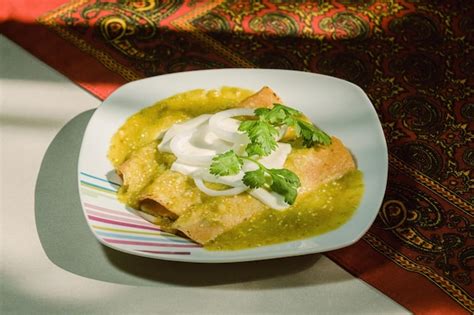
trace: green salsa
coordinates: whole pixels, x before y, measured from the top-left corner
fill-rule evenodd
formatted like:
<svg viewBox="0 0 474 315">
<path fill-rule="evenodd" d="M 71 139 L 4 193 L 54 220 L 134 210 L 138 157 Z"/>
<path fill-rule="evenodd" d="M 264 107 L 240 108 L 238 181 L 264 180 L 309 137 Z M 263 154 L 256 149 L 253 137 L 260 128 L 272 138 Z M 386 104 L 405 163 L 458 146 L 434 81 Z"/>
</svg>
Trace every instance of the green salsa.
<svg viewBox="0 0 474 315">
<path fill-rule="evenodd" d="M 268 209 L 231 230 L 222 234 L 205 246 L 212 250 L 234 250 L 266 245 L 301 239 L 325 233 L 339 227 L 349 220 L 358 206 L 363 190 L 363 180 L 361 171 L 351 171 L 340 179 L 324 185 L 298 199 L 296 204 L 283 211 Z"/>
<path fill-rule="evenodd" d="M 253 94 L 253 91 L 238 88 L 228 87 L 224 87 L 219 90 L 212 90 L 208 91 L 199 89 L 181 93 L 158 102 L 152 106 L 143 109 L 129 118 L 113 137 L 111 143 L 108 156 L 113 165 L 116 167 L 126 160 L 131 153 L 155 140 L 160 133 L 165 131 L 174 124 L 206 113 L 212 113 L 235 107 L 240 101 Z"/>
<path fill-rule="evenodd" d="M 118 193 L 119 200 L 132 207 L 138 207 L 138 197 L 154 179 L 169 169 L 175 158 L 172 154 L 158 152 L 156 138 L 174 124 L 205 113 L 212 113 L 234 107 L 241 101 L 254 93 L 252 91 L 231 87 L 225 87 L 218 90 L 193 90 L 170 97 L 142 110 L 130 117 L 116 133 L 112 139 L 108 154 L 109 159 L 116 168 L 131 158 L 140 161 L 134 164 L 134 183 L 133 188 L 122 186 Z M 266 245 L 306 238 L 336 229 L 349 220 L 357 208 L 363 194 L 363 177 L 360 171 L 354 170 L 337 180 L 323 185 L 298 197 L 295 204 L 283 211 L 274 210 L 267 207 L 264 211 L 224 233 L 204 246 L 210 250 L 233 250 Z M 214 199 L 198 191 L 203 205 L 215 206 Z M 295 146 L 292 151 L 302 150 Z M 191 179 L 187 185 L 194 186 Z"/>
</svg>

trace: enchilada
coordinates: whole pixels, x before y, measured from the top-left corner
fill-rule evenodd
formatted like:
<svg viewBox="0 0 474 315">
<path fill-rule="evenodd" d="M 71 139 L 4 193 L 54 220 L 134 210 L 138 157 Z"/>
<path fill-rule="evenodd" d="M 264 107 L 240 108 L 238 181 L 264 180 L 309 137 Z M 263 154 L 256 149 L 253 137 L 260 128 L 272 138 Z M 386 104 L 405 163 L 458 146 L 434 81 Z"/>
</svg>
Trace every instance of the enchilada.
<svg viewBox="0 0 474 315">
<path fill-rule="evenodd" d="M 362 194 L 362 178 L 349 151 L 338 138 L 332 136 L 330 144 L 305 147 L 295 137 L 295 131 L 291 128 L 286 128 L 280 140 L 291 144 L 291 151 L 284 161 L 284 168 L 297 175 L 301 184 L 295 202 L 280 214 L 247 191 L 229 196 L 209 196 L 196 186 L 196 182 L 189 176 L 172 169 L 177 157 L 168 152 L 163 152 L 158 149 L 164 133 L 178 123 L 189 121 L 193 118 L 230 109 L 245 108 L 271 108 L 282 101 L 271 88 L 265 87 L 256 93 L 243 89 L 226 87 L 219 90 L 206 91 L 202 90 L 189 91 L 159 102 L 131 117 L 113 137 L 108 156 L 123 181 L 119 194 L 120 200 L 135 209 L 144 217 L 167 231 L 183 234 L 195 241 L 210 248 L 223 249 L 231 249 L 261 245 L 317 234 L 335 228 L 348 220 L 357 206 Z M 273 214 L 281 219 L 276 225 L 294 216 L 294 221 L 302 220 L 316 222 L 316 227 L 306 226 L 304 232 L 296 225 L 285 233 L 286 237 L 279 237 L 274 234 L 282 234 L 262 223 Z M 205 183 L 217 190 L 224 190 L 230 188 L 226 184 Z M 250 229 L 244 225 L 250 224 L 260 231 L 257 233 L 241 233 L 245 229 Z M 240 244 L 229 242 L 229 238 L 236 238 L 237 232 L 242 240 Z M 253 235 L 264 233 L 260 240 L 249 242 Z M 347 197 L 347 192 L 353 192 L 351 198 L 342 201 L 338 198 Z"/>
</svg>

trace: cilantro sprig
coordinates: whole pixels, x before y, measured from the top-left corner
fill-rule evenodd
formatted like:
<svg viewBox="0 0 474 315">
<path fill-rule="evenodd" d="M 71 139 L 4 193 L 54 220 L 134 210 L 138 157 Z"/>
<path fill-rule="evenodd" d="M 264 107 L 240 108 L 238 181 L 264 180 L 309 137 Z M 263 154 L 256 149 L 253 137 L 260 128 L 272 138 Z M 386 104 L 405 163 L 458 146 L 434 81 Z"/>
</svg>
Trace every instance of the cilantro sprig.
<svg viewBox="0 0 474 315">
<path fill-rule="evenodd" d="M 277 128 L 282 126 L 293 127 L 295 131 L 296 136 L 302 138 L 303 145 L 307 147 L 311 147 L 315 144 L 320 144 L 327 145 L 331 143 L 330 137 L 324 132 L 309 122 L 302 119 L 302 113 L 295 109 L 276 103 L 273 108 L 257 108 L 254 112 L 258 120 L 247 120 L 240 123 L 239 130 L 245 132 L 251 141 L 246 147 L 246 151 L 249 156 L 267 156 L 277 147 L 276 138 L 279 133 Z"/>
<path fill-rule="evenodd" d="M 324 132 L 309 122 L 303 119 L 303 114 L 299 111 L 281 104 L 274 104 L 274 108 L 257 108 L 254 112 L 257 119 L 242 121 L 239 126 L 239 130 L 247 134 L 250 141 L 247 145 L 245 149 L 248 156 L 238 155 L 232 150 L 216 155 L 212 160 L 210 167 L 210 173 L 217 176 L 226 176 L 238 174 L 241 170 L 245 160 L 252 162 L 259 167 L 255 170 L 245 172 L 242 180 L 245 185 L 252 189 L 261 188 L 276 192 L 284 198 L 285 202 L 291 205 L 295 202 L 297 195 L 297 191 L 301 184 L 297 175 L 288 169 L 270 169 L 266 167 L 255 158 L 267 156 L 278 147 L 276 139 L 279 134 L 278 128 L 283 127 L 293 127 L 297 137 L 302 139 L 303 146 L 310 147 L 316 144 L 329 145 L 332 139 Z"/>
<path fill-rule="evenodd" d="M 278 134 L 278 130 L 274 126 L 268 122 L 264 120 L 260 119 L 261 120 L 250 120 L 244 121 L 240 124 L 239 129 L 240 131 L 244 131 L 248 136 L 251 142 L 246 146 L 246 151 L 249 156 L 259 155 L 257 156 L 266 156 L 276 149 L 277 144 L 275 139 Z"/>
<path fill-rule="evenodd" d="M 242 180 L 245 185 L 253 189 L 262 188 L 276 192 L 284 198 L 285 202 L 291 205 L 295 202 L 297 195 L 297 190 L 301 185 L 300 181 L 297 175 L 288 169 L 271 169 L 267 168 L 257 160 L 244 156 L 237 155 L 232 149 L 221 154 L 216 155 L 212 160 L 210 168 L 210 173 L 217 176 L 223 176 L 234 175 L 240 172 L 245 160 L 255 163 L 259 167 L 255 170 L 245 172 Z"/>
</svg>

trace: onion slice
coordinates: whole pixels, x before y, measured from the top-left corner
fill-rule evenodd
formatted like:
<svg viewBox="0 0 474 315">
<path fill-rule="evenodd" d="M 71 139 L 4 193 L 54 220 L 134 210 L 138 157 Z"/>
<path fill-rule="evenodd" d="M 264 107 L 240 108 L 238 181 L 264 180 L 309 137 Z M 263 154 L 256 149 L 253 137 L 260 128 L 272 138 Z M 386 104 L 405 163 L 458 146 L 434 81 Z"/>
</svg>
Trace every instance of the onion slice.
<svg viewBox="0 0 474 315">
<path fill-rule="evenodd" d="M 259 162 L 268 168 L 282 168 L 288 156 L 292 149 L 291 145 L 287 143 L 277 143 L 277 147 L 271 154 L 260 159 Z"/>
<path fill-rule="evenodd" d="M 207 172 L 207 168 L 193 165 L 190 165 L 179 160 L 177 160 L 172 164 L 170 170 L 175 171 L 187 176 L 191 176 L 194 177 L 194 174 L 201 172 Z"/>
<path fill-rule="evenodd" d="M 289 203 L 288 205 L 284 200 L 283 196 L 280 195 L 274 192 L 270 192 L 265 189 L 261 188 L 257 188 L 259 189 L 254 189 L 249 192 L 250 195 L 259 200 L 266 205 L 276 210 L 283 210 L 289 207 Z"/>
<path fill-rule="evenodd" d="M 208 121 L 212 114 L 204 114 L 188 120 L 181 123 L 177 123 L 172 126 L 164 133 L 163 138 L 161 142 L 158 146 L 158 149 L 163 152 L 170 152 L 169 144 L 173 137 L 174 137 L 179 133 L 189 130 L 193 129 Z"/>
<path fill-rule="evenodd" d="M 204 169 L 206 170 L 198 170 L 192 174 L 192 177 L 195 178 L 201 179 L 211 183 L 215 183 L 224 184 L 230 186 L 239 186 L 244 185 L 242 181 L 243 175 L 244 177 L 244 172 L 242 171 L 235 175 L 221 176 L 216 176 L 212 174 L 209 173 L 208 169 Z"/>
<path fill-rule="evenodd" d="M 201 191 L 210 196 L 227 196 L 240 194 L 248 189 L 248 187 L 244 186 L 239 186 L 224 190 L 217 190 L 211 189 L 204 184 L 203 180 L 195 178 L 194 177 L 194 181 L 196 185 Z"/>
<path fill-rule="evenodd" d="M 246 192 L 272 209 L 282 210 L 289 207 L 281 195 L 263 188 L 251 189 L 242 182 L 245 172 L 256 170 L 258 165 L 250 161 L 244 160 L 242 168 L 238 174 L 226 176 L 216 176 L 210 173 L 209 169 L 213 159 L 216 155 L 232 149 L 239 155 L 246 156 L 245 147 L 250 141 L 245 133 L 238 130 L 240 121 L 231 117 L 242 116 L 254 116 L 254 109 L 244 108 L 237 108 L 219 112 L 212 115 L 208 114 L 201 115 L 182 123 L 178 123 L 169 128 L 165 133 L 161 134 L 162 140 L 158 147 L 158 151 L 173 153 L 177 158 L 171 166 L 172 170 L 191 177 L 199 190 L 210 196 L 231 196 Z M 288 155 L 292 149 L 290 144 L 277 142 L 277 147 L 271 154 L 257 160 L 268 169 L 278 169 L 283 167 Z M 228 189 L 220 190 L 212 189 L 206 186 L 204 182 L 224 184 L 231 187 Z M 287 131 L 287 127 L 280 127 L 276 141 L 282 138 Z"/>
<path fill-rule="evenodd" d="M 230 118 L 232 117 L 241 116 L 254 116 L 254 109 L 244 108 L 237 108 L 235 109 L 231 109 L 219 112 L 213 115 L 209 120 L 209 125 L 212 131 L 220 137 L 225 140 L 235 143 L 244 141 L 247 137 L 246 135 L 238 131 L 240 123 L 238 120 Z"/>
<path fill-rule="evenodd" d="M 171 139 L 170 144 L 170 148 L 172 153 L 182 162 L 187 163 L 193 165 L 203 166 L 207 166 L 211 163 L 212 159 L 217 153 L 215 150 L 211 150 L 197 147 L 193 146 L 190 142 L 190 140 L 193 134 L 193 130 L 191 130 L 186 132 L 180 133 Z"/>
</svg>

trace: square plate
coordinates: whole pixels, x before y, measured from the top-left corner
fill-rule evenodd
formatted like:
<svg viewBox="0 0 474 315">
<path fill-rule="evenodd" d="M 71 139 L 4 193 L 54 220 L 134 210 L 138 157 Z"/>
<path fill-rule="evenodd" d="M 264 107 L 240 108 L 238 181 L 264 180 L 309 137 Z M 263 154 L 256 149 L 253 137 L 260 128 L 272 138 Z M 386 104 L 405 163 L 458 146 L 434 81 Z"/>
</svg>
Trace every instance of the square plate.
<svg viewBox="0 0 474 315">
<path fill-rule="evenodd" d="M 85 217 L 93 233 L 102 244 L 117 250 L 135 255 L 174 261 L 218 263 L 258 260 L 317 253 L 345 247 L 359 240 L 373 222 L 381 205 L 386 187 L 388 164 L 387 147 L 378 117 L 367 95 L 357 86 L 344 80 L 317 74 L 287 70 L 257 69 L 221 69 L 185 72 L 154 77 L 132 82 L 121 87 L 108 97 L 95 112 L 88 125 L 83 138 L 78 164 L 80 197 Z M 158 227 L 144 220 L 117 200 L 116 192 L 120 184 L 107 157 L 107 153 L 112 136 L 129 117 L 141 109 L 173 95 L 193 89 L 215 89 L 225 86 L 233 86 L 257 91 L 264 85 L 271 87 L 288 105 L 302 110 L 319 127 L 342 140 L 355 157 L 358 168 L 364 175 L 365 191 L 359 207 L 350 220 L 337 229 L 321 235 L 305 239 L 250 249 L 231 251 L 209 251 L 186 239 L 160 231 Z"/>
</svg>

